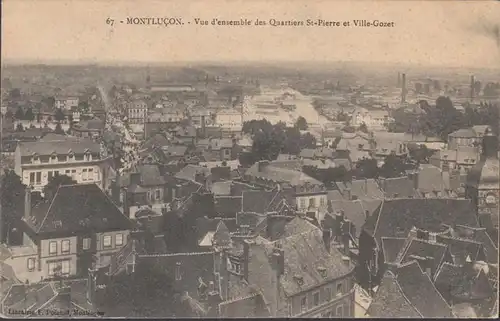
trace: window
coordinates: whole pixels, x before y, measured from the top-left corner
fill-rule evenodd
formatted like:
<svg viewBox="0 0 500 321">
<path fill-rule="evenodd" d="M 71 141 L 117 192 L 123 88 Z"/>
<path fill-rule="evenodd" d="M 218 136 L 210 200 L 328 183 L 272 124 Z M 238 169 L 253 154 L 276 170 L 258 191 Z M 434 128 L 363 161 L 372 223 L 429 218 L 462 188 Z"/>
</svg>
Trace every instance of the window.
<svg viewBox="0 0 500 321">
<path fill-rule="evenodd" d="M 89 238 L 84 238 L 83 241 L 83 249 L 86 250 L 90 249 L 91 243 L 91 239 Z"/>
<path fill-rule="evenodd" d="M 94 180 L 93 173 L 93 168 L 89 168 L 88 171 L 88 180 Z"/>
<path fill-rule="evenodd" d="M 328 288 L 325 288 L 325 293 L 326 301 L 330 301 L 332 298 L 331 288 L 330 287 L 326 287 Z"/>
<path fill-rule="evenodd" d="M 315 292 L 313 295 L 313 302 L 314 306 L 318 306 L 320 302 L 320 294 L 319 292 Z"/>
<path fill-rule="evenodd" d="M 32 161 L 32 163 L 36 164 L 40 163 L 40 159 L 39 156 L 33 156 Z"/>
<path fill-rule="evenodd" d="M 61 243 L 61 252 L 64 253 L 69 253 L 70 251 L 70 240 L 63 240 Z"/>
<path fill-rule="evenodd" d="M 57 253 L 57 243 L 56 241 L 52 241 L 50 242 L 49 243 L 49 255 L 56 255 Z"/>
<path fill-rule="evenodd" d="M 303 208 L 306 206 L 305 201 L 305 199 L 300 199 L 300 207 Z"/>
<path fill-rule="evenodd" d="M 122 246 L 123 244 L 123 234 L 119 233 L 121 234 L 116 234 L 115 239 L 115 245 L 118 246 Z"/>
<path fill-rule="evenodd" d="M 49 276 L 53 276 L 57 273 L 59 265 L 57 262 L 52 262 L 48 263 L 48 274 Z"/>
<path fill-rule="evenodd" d="M 82 169 L 82 181 L 86 181 L 88 177 L 88 172 L 87 174 L 88 170 L 86 169 Z"/>
<path fill-rule="evenodd" d="M 336 307 L 336 317 L 343 317 L 343 305 L 340 305 Z"/>
<path fill-rule="evenodd" d="M 337 294 L 337 296 L 342 295 L 343 290 L 342 283 L 338 283 L 340 284 L 337 284 L 336 288 L 337 290 L 336 296 Z"/>
<path fill-rule="evenodd" d="M 322 197 L 320 199 L 320 206 L 323 206 L 321 207 L 325 206 L 325 199 L 326 198 Z"/>
<path fill-rule="evenodd" d="M 35 181 L 35 173 L 33 172 L 31 173 L 30 174 L 30 185 L 34 185 Z"/>
<path fill-rule="evenodd" d="M 110 248 L 112 245 L 112 237 L 110 235 L 107 235 L 103 236 L 103 247 L 106 248 Z"/>
<path fill-rule="evenodd" d="M 50 158 L 50 163 L 56 163 L 57 161 L 57 156 L 55 155 L 51 155 Z"/>
<path fill-rule="evenodd" d="M 314 198 L 310 198 L 309 201 L 309 206 L 310 208 L 314 208 L 316 207 L 315 204 L 315 200 Z"/>
<path fill-rule="evenodd" d="M 292 300 L 289 300 L 288 303 L 288 316 L 292 316 L 293 315 L 293 311 Z"/>
<path fill-rule="evenodd" d="M 301 311 L 306 311 L 307 309 L 307 296 L 306 298 L 305 296 L 301 298 Z"/>
<path fill-rule="evenodd" d="M 33 258 L 28 258 L 27 263 L 27 267 L 29 272 L 34 271 L 35 267 L 35 259 Z"/>
<path fill-rule="evenodd" d="M 74 159 L 74 153 L 73 155 L 72 153 L 68 155 L 67 158 L 68 161 L 74 161 L 75 157 Z"/>
<path fill-rule="evenodd" d="M 161 196 L 161 191 L 160 189 L 156 189 L 155 192 L 155 200 L 160 200 Z"/>
<path fill-rule="evenodd" d="M 71 171 L 69 170 L 65 170 L 65 174 L 68 176 L 70 176 Z"/>
<path fill-rule="evenodd" d="M 232 263 L 231 266 L 233 271 L 239 274 L 240 272 L 241 274 L 241 265 L 236 263 Z"/>
<path fill-rule="evenodd" d="M 70 261 L 68 260 L 64 260 L 66 261 L 62 261 L 62 264 L 61 271 L 63 275 L 70 274 Z"/>
<path fill-rule="evenodd" d="M 179 262 L 176 263 L 175 276 L 175 280 L 180 280 L 182 279 L 181 272 L 181 263 Z"/>
<path fill-rule="evenodd" d="M 48 171 L 48 182 L 50 182 L 53 177 L 54 176 L 52 171 Z"/>
<path fill-rule="evenodd" d="M 41 184 L 41 172 L 36 172 L 36 177 L 35 182 L 37 185 Z"/>
</svg>

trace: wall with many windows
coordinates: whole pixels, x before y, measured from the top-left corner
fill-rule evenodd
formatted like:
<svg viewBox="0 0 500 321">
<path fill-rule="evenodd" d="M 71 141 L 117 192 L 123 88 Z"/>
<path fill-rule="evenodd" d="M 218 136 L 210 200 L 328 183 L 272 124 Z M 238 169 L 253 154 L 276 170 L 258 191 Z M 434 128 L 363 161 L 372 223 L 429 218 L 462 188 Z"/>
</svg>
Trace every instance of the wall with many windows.
<svg viewBox="0 0 500 321">
<path fill-rule="evenodd" d="M 119 250 L 128 243 L 129 236 L 129 230 L 125 231 L 117 231 L 101 233 L 96 233 L 96 255 L 98 259 L 97 265 L 106 265 L 108 262 L 112 254 Z"/>
<path fill-rule="evenodd" d="M 49 239 L 41 241 L 40 250 L 40 267 L 43 274 L 44 278 L 50 278 L 54 276 L 55 270 L 59 269 L 63 276 L 69 276 L 77 274 L 77 239 L 76 235 L 71 237 Z"/>
<path fill-rule="evenodd" d="M 90 183 L 94 182 L 100 185 L 102 173 L 100 167 L 96 165 L 82 165 L 82 166 L 60 167 L 62 168 L 32 169 L 27 169 L 23 170 L 22 179 L 24 184 L 33 186 L 34 190 L 41 191 L 45 185 L 47 185 L 51 178 L 57 175 L 64 175 L 69 176 L 78 183 Z"/>
</svg>

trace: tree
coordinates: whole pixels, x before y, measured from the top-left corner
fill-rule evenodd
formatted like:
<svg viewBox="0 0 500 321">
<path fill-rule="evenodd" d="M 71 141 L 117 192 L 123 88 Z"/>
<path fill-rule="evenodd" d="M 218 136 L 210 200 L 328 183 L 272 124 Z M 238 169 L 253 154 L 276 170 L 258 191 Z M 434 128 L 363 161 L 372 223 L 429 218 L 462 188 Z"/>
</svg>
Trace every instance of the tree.
<svg viewBox="0 0 500 321">
<path fill-rule="evenodd" d="M 165 272 L 165 270 L 156 265 L 143 262 L 136 266 L 134 273 L 130 275 L 124 273 L 111 277 L 109 283 L 104 292 L 104 296 L 99 309 L 107 312 L 107 316 L 119 316 L 164 317 L 173 315 L 174 308 L 178 302 L 174 299 L 176 295 L 171 275 Z"/>
<path fill-rule="evenodd" d="M 22 217 L 24 201 L 24 195 L 26 186 L 22 183 L 21 178 L 12 170 L 5 170 L 4 175 L 1 180 L 1 190 L 0 197 L 2 209 L 2 219 L 0 227 L 2 230 L 2 238 L 0 242 L 5 242 L 8 234 L 12 227 L 15 227 Z"/>
<path fill-rule="evenodd" d="M 301 116 L 299 116 L 296 121 L 295 126 L 296 127 L 300 130 L 307 130 L 308 126 L 308 124 L 305 118 Z"/>
<path fill-rule="evenodd" d="M 363 122 L 358 128 L 358 131 L 360 131 L 364 133 L 368 133 L 369 132 L 368 129 L 367 125 Z"/>
<path fill-rule="evenodd" d="M 31 107 L 29 107 L 26 111 L 25 116 L 24 114 L 24 119 L 29 121 L 33 121 L 35 118 L 33 111 Z"/>
<path fill-rule="evenodd" d="M 420 145 L 418 146 L 414 144 L 410 144 L 408 145 L 409 153 L 410 157 L 414 160 L 419 164 L 424 164 L 429 163 L 429 158 L 433 155 L 433 151 L 428 149 L 425 145 Z"/>
<path fill-rule="evenodd" d="M 60 123 L 57 123 L 55 129 L 54 128 L 54 133 L 57 134 L 64 135 L 65 133 L 63 129 L 62 128 Z"/>
<path fill-rule="evenodd" d="M 356 167 L 352 170 L 353 174 L 351 174 L 357 178 L 364 178 L 369 179 L 374 178 L 378 178 L 380 170 L 379 170 L 377 162 L 375 159 L 367 158 L 363 158 L 357 162 Z"/>
<path fill-rule="evenodd" d="M 78 111 L 82 113 L 88 113 L 89 111 L 89 106 L 88 102 L 84 101 L 80 101 L 82 102 L 79 102 L 78 107 Z"/>
<path fill-rule="evenodd" d="M 406 169 L 406 165 L 405 164 L 400 157 L 398 157 L 394 155 L 390 155 L 385 157 L 384 162 L 380 169 L 380 176 L 382 177 L 389 178 L 398 177 L 402 176 Z"/>
<path fill-rule="evenodd" d="M 5 113 L 5 118 L 7 119 L 11 119 L 13 118 L 13 114 L 11 110 L 7 110 L 6 115 Z"/>
<path fill-rule="evenodd" d="M 20 107 L 18 107 L 15 114 L 15 119 L 20 120 L 24 120 L 25 115 L 24 114 L 23 109 Z"/>
<path fill-rule="evenodd" d="M 66 117 L 63 111 L 59 108 L 58 108 L 55 113 L 54 117 L 58 122 L 63 121 Z"/>
<path fill-rule="evenodd" d="M 14 88 L 10 90 L 9 95 L 11 99 L 17 99 L 21 97 L 21 92 L 19 88 Z"/>
<path fill-rule="evenodd" d="M 44 186 L 43 190 L 44 196 L 47 199 L 51 200 L 60 186 L 77 184 L 77 182 L 70 177 L 66 175 L 55 175 L 49 179 L 48 183 Z"/>
<path fill-rule="evenodd" d="M 22 123 L 18 123 L 16 127 L 16 131 L 20 132 L 24 131 L 24 127 L 23 127 Z"/>
</svg>

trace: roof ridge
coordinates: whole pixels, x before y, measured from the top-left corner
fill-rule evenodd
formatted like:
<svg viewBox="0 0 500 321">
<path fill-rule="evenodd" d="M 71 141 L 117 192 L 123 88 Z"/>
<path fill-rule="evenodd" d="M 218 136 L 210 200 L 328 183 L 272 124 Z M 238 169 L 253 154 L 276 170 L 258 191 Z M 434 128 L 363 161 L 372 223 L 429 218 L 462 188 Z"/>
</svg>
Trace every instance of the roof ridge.
<svg viewBox="0 0 500 321">
<path fill-rule="evenodd" d="M 237 297 L 233 299 L 224 301 L 218 304 L 220 305 L 218 306 L 225 305 L 239 301 L 244 300 L 255 297 L 262 294 L 258 293 L 260 292 L 257 292 L 244 296 Z"/>
<path fill-rule="evenodd" d="M 184 256 L 190 256 L 201 255 L 212 254 L 216 253 L 213 251 L 209 251 L 211 252 L 191 252 L 177 253 L 157 254 L 142 254 L 138 255 L 139 258 L 158 257 L 165 257 Z"/>
<path fill-rule="evenodd" d="M 453 240 L 455 240 L 467 242 L 474 243 L 479 245 L 483 245 L 483 243 L 475 240 L 459 237 L 454 236 L 450 236 L 440 235 L 441 237 Z"/>
<path fill-rule="evenodd" d="M 424 317 L 424 316 L 412 303 L 408 298 L 404 292 L 399 282 L 398 278 L 399 277 L 395 275 L 395 276 L 394 280 L 402 296 L 407 303 L 422 317 Z M 390 271 L 389 271 L 389 272 L 393 273 Z M 415 262 L 417 261 L 412 261 Z"/>
</svg>

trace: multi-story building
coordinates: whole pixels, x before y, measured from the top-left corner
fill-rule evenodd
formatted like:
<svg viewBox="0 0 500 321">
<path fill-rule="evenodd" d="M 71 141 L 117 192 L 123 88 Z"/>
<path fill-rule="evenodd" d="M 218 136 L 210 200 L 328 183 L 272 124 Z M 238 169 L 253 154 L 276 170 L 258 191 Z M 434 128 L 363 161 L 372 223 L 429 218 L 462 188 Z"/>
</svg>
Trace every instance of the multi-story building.
<svg viewBox="0 0 500 321">
<path fill-rule="evenodd" d="M 378 130 L 384 129 L 390 123 L 394 121 L 389 115 L 388 111 L 382 110 L 368 110 L 363 108 L 359 108 L 354 111 L 352 117 L 351 125 L 357 127 L 362 126 L 360 125 L 365 124 L 369 129 Z"/>
<path fill-rule="evenodd" d="M 215 115 L 215 125 L 226 129 L 241 129 L 243 124 L 243 116 L 241 112 L 241 111 L 236 110 L 232 109 L 227 109 L 229 110 L 224 110 L 218 111 Z"/>
<path fill-rule="evenodd" d="M 44 200 L 33 205 L 30 188 L 25 192 L 25 209 L 21 227 L 23 231 L 23 246 L 6 248 L 12 255 L 4 262 L 13 267 L 17 278 L 23 282 L 27 281 L 31 283 L 46 279 L 54 279 L 57 275 L 68 276 L 82 276 L 87 274 L 89 269 L 95 264 L 99 266 L 106 266 L 109 262 L 111 255 L 126 245 L 129 233 L 132 228 L 132 223 L 95 184 L 60 186 L 51 200 Z"/>
<path fill-rule="evenodd" d="M 243 179 L 250 183 L 267 188 L 273 188 L 277 187 L 290 192 L 295 200 L 295 206 L 298 211 L 304 213 L 313 213 L 318 221 L 322 221 L 327 209 L 327 191 L 323 183 L 307 175 L 297 168 L 297 165 L 289 166 L 296 161 L 288 162 L 277 162 L 261 161 L 256 163 L 249 169 L 245 173 Z"/>
<path fill-rule="evenodd" d="M 138 99 L 128 103 L 127 106 L 127 111 L 128 123 L 131 124 L 144 124 L 146 120 L 148 108 L 146 102 L 143 100 Z"/>
<path fill-rule="evenodd" d="M 59 109 L 66 110 L 70 110 L 70 109 L 78 107 L 79 102 L 79 98 L 75 96 L 57 96 L 56 98 L 55 96 L 55 101 L 54 106 Z"/>
<path fill-rule="evenodd" d="M 101 156 L 99 143 L 84 139 L 53 134 L 49 134 L 36 142 L 22 142 L 18 144 L 15 153 L 15 171 L 25 185 L 32 186 L 35 191 L 42 191 L 44 186 L 48 183 L 51 178 L 57 175 L 67 175 L 79 183 L 94 183 L 103 188 L 107 188 L 103 184 L 107 170 L 107 159 L 103 159 Z"/>
</svg>

